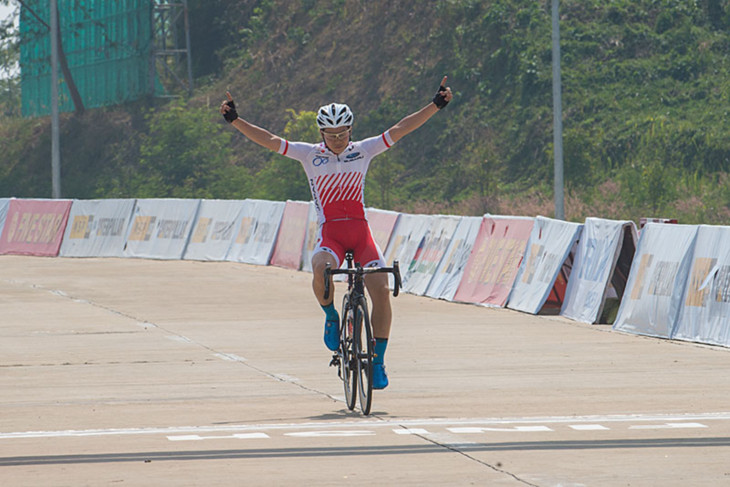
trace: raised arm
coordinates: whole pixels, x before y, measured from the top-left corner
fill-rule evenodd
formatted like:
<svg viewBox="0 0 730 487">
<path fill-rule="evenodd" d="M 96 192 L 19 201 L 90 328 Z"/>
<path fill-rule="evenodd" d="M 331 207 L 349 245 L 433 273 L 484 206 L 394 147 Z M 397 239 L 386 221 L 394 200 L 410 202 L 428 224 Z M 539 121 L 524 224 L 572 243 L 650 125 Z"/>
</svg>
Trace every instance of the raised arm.
<svg viewBox="0 0 730 487">
<path fill-rule="evenodd" d="M 220 108 L 220 112 L 228 122 L 250 140 L 264 147 L 273 151 L 278 151 L 281 143 L 281 137 L 277 136 L 262 128 L 252 124 L 243 119 L 238 116 L 233 98 L 230 92 L 226 92 L 227 99 L 222 102 Z"/>
<path fill-rule="evenodd" d="M 453 97 L 450 87 L 445 86 L 447 79 L 445 75 L 441 82 L 439 89 L 432 102 L 427 105 L 418 111 L 405 117 L 389 129 L 391 139 L 396 142 L 405 136 L 420 127 L 449 102 Z"/>
</svg>

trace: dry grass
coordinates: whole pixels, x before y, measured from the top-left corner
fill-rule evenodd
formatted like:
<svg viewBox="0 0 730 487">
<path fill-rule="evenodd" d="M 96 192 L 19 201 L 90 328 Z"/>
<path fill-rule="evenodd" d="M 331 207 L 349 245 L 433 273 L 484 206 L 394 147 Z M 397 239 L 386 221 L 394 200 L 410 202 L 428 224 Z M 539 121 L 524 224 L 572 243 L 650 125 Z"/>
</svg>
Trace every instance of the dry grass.
<svg viewBox="0 0 730 487">
<path fill-rule="evenodd" d="M 641 217 L 676 218 L 680 223 L 695 224 L 730 225 L 730 208 L 726 206 L 716 207 L 707 205 L 699 196 L 689 196 L 675 202 L 661 214 L 653 214 L 649 208 L 632 208 L 620 197 L 620 185 L 614 181 L 606 181 L 589 193 L 578 190 L 567 190 L 564 201 L 565 219 L 574 222 L 584 222 L 586 218 L 593 217 L 616 220 L 633 220 L 638 224 Z M 489 213 L 495 215 L 538 216 L 554 217 L 555 207 L 553 196 L 537 189 L 531 189 L 519 194 L 503 193 L 497 196 L 485 197 L 473 197 L 457 202 L 419 200 L 400 204 L 395 210 L 407 213 L 422 214 L 448 214 L 470 216 L 477 216 Z"/>
</svg>

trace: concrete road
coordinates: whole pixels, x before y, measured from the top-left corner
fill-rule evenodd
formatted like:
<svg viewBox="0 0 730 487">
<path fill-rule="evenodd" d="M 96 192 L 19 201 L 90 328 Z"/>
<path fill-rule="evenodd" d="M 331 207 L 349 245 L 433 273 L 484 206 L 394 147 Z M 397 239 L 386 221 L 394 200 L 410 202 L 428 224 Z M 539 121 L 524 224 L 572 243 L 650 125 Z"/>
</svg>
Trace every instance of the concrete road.
<svg viewBox="0 0 730 487">
<path fill-rule="evenodd" d="M 730 485 L 730 350 L 615 333 L 609 327 L 403 295 L 394 300 L 395 324 L 386 358 L 391 386 L 375 393 L 370 417 L 346 410 L 341 384 L 322 341 L 323 314 L 310 293 L 310 274 L 277 268 L 225 263 L 123 259 L 80 259 L 1 256 L 0 271 L 0 484 L 9 486 L 448 485 L 532 486 L 649 486 Z"/>
</svg>

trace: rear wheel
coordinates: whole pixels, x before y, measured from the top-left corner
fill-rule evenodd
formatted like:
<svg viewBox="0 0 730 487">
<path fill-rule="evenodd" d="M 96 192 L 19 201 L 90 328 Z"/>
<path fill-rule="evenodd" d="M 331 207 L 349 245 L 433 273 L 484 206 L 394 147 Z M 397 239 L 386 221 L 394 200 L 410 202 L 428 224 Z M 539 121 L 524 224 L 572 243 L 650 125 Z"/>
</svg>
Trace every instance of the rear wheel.
<svg viewBox="0 0 730 487">
<path fill-rule="evenodd" d="M 342 314 L 342 320 L 340 346 L 341 359 L 340 364 L 340 376 L 343 382 L 346 403 L 349 410 L 353 410 L 355 406 L 357 393 L 357 376 L 356 355 L 354 351 L 354 328 L 353 330 L 354 312 L 348 306 L 349 295 L 345 295 L 343 299 Z"/>
<path fill-rule="evenodd" d="M 356 329 L 355 338 L 355 348 L 357 351 L 357 375 L 359 379 L 360 405 L 364 415 L 368 415 L 371 409 L 372 401 L 372 362 L 374 350 L 374 344 L 366 300 L 362 298 L 355 308 L 355 325 Z"/>
</svg>

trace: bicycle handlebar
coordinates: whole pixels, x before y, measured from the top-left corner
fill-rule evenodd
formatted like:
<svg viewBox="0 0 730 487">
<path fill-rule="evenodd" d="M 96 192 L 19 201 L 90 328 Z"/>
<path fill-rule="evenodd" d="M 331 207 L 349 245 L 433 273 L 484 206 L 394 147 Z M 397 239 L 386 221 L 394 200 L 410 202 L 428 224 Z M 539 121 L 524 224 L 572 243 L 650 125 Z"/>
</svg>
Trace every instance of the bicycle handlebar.
<svg viewBox="0 0 730 487">
<path fill-rule="evenodd" d="M 367 274 L 378 273 L 389 273 L 393 274 L 395 281 L 393 292 L 393 296 L 397 297 L 402 284 L 398 260 L 395 260 L 392 267 L 366 268 L 359 266 L 354 268 L 338 269 L 331 269 L 331 265 L 327 263 L 324 273 L 325 286 L 324 295 L 325 300 L 329 299 L 330 287 L 330 276 L 338 274 L 345 274 L 359 276 L 363 276 Z"/>
</svg>

